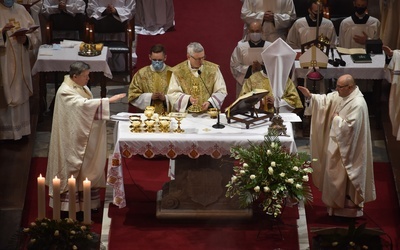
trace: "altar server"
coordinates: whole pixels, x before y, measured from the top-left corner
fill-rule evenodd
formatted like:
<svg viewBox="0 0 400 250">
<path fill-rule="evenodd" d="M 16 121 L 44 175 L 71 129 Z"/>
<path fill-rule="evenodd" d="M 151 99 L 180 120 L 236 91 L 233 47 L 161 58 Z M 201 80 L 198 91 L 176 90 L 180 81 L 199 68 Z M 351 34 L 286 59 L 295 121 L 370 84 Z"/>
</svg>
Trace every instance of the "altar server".
<svg viewBox="0 0 400 250">
<path fill-rule="evenodd" d="M 317 24 L 319 24 L 319 36 L 321 36 L 325 39 L 327 39 L 331 47 L 336 47 L 337 37 L 335 29 L 332 21 L 323 17 L 323 8 L 322 4 L 316 0 L 310 0 L 308 3 L 308 13 L 310 14 L 305 17 L 300 18 L 295 21 L 293 25 L 289 31 L 286 42 L 294 49 L 301 49 L 301 45 L 317 39 Z"/>
<path fill-rule="evenodd" d="M 246 35 L 247 31 L 247 27 L 254 21 L 258 21 L 262 23 L 262 39 L 271 42 L 275 41 L 277 38 L 281 38 L 285 40 L 289 29 L 292 24 L 296 19 L 295 4 L 294 6 L 293 0 L 244 0 L 241 11 L 241 18 L 245 24 L 245 30 L 244 34 Z"/>
<path fill-rule="evenodd" d="M 339 32 L 339 46 L 346 48 L 365 48 L 366 40 L 371 39 L 379 39 L 380 26 L 380 22 L 377 18 L 367 15 L 368 0 L 353 0 L 354 12 L 351 16 L 346 18 L 341 22 Z"/>
<path fill-rule="evenodd" d="M 267 48 L 271 43 L 262 39 L 261 34 L 261 22 L 256 21 L 249 24 L 248 35 L 249 41 L 239 41 L 233 52 L 231 56 L 230 65 L 231 70 L 232 74 L 236 80 L 236 95 L 238 96 L 241 90 L 244 81 L 249 78 L 252 74 L 261 70 L 264 66 L 262 65 L 261 52 Z"/>
<path fill-rule="evenodd" d="M 28 28 L 36 23 L 31 16 L 23 6 L 11 0 L 0 0 L 0 140 L 18 140 L 31 133 L 30 120 L 30 109 L 29 100 L 33 92 L 30 59 L 30 51 L 39 47 L 40 40 L 39 31 L 36 30 L 28 34 L 23 33 L 16 36 L 11 36 L 15 31 L 21 28 Z"/>
<path fill-rule="evenodd" d="M 301 86 L 297 87 L 304 95 L 307 102 L 305 114 L 312 115 L 310 136 L 311 142 L 311 156 L 318 160 L 312 164 L 313 170 L 313 181 L 315 185 L 322 193 L 322 200 L 327 207 L 328 214 L 332 216 L 351 217 L 359 217 L 363 215 L 363 208 L 365 203 L 376 199 L 376 194 L 374 181 L 372 147 L 368 109 L 365 99 L 351 75 L 343 75 L 337 80 L 336 91 L 325 95 L 313 94 L 306 88 Z"/>
</svg>

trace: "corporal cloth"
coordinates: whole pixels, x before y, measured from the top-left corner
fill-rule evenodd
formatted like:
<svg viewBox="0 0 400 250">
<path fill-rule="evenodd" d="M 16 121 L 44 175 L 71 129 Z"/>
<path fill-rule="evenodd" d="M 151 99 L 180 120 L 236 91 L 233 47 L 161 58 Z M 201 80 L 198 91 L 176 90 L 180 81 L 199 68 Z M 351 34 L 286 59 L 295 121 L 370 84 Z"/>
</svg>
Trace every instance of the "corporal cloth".
<svg viewBox="0 0 400 250">
<path fill-rule="evenodd" d="M 400 50 L 393 50 L 393 56 L 388 66 L 388 68 L 392 70 L 392 79 L 391 83 L 392 83 L 390 91 L 389 102 L 389 115 L 392 125 L 392 132 L 396 139 L 400 141 L 400 85 Z"/>
<path fill-rule="evenodd" d="M 67 74 L 57 92 L 55 102 L 52 127 L 47 171 L 46 176 L 46 183 L 49 187 L 49 196 L 53 195 L 52 179 L 56 176 L 60 179 L 60 190 L 63 194 L 68 191 L 68 185 L 67 180 L 72 175 L 75 177 L 78 191 L 83 191 L 83 182 L 87 177 L 91 182 L 91 188 L 98 188 L 105 187 L 105 174 L 104 170 L 106 161 L 107 153 L 106 122 L 109 118 L 109 98 L 95 99 L 87 86 L 82 87 L 73 82 Z"/>
</svg>

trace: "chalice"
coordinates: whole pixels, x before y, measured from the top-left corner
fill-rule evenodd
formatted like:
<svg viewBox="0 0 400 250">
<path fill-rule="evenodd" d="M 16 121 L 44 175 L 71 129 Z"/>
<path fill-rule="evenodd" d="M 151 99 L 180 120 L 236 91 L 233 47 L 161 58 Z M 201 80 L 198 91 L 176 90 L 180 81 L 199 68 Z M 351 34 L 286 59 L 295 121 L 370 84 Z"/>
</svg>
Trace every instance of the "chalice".
<svg viewBox="0 0 400 250">
<path fill-rule="evenodd" d="M 165 116 L 161 116 L 159 119 L 159 128 L 162 133 L 164 133 L 169 132 L 171 120 L 170 118 Z"/>
<path fill-rule="evenodd" d="M 155 120 L 153 119 L 147 119 L 144 121 L 146 125 L 146 131 L 150 133 L 151 133 L 155 131 L 154 127 L 155 129 Z"/>
<path fill-rule="evenodd" d="M 131 120 L 131 124 L 130 126 L 131 132 L 135 132 L 136 133 L 140 132 L 140 127 L 142 123 L 140 116 L 136 115 L 131 115 L 130 117 L 129 115 L 130 122 Z"/>
<path fill-rule="evenodd" d="M 181 122 L 186 115 L 187 113 L 171 112 L 169 115 L 174 118 L 177 122 L 177 127 L 174 131 L 174 132 L 178 133 L 182 133 L 185 131 L 180 127 L 181 123 Z"/>
<path fill-rule="evenodd" d="M 147 106 L 144 111 L 144 115 L 149 119 L 151 119 L 155 111 L 155 107 L 153 106 Z"/>
</svg>

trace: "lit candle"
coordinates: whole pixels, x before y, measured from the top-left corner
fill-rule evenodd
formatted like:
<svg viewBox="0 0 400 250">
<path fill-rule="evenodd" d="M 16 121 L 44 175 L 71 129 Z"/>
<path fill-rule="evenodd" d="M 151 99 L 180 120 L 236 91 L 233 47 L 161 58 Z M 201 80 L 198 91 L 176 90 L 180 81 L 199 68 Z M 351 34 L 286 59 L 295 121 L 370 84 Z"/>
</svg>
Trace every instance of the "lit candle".
<svg viewBox="0 0 400 250">
<path fill-rule="evenodd" d="M 37 180 L 38 188 L 37 186 L 38 192 L 38 219 L 42 219 L 45 218 L 45 179 L 40 173 L 40 175 L 37 179 Z"/>
<path fill-rule="evenodd" d="M 86 178 L 87 179 L 83 181 L 83 203 L 84 219 L 83 223 L 86 224 L 91 224 L 91 181 L 90 181 Z"/>
<path fill-rule="evenodd" d="M 60 179 L 55 176 L 55 178 L 53 180 L 53 219 L 55 220 L 59 220 L 60 218 L 60 210 L 61 206 L 60 197 Z"/>
<path fill-rule="evenodd" d="M 73 175 L 70 176 L 72 177 L 68 179 L 68 183 L 69 201 L 69 218 L 76 220 L 76 181 Z"/>
</svg>

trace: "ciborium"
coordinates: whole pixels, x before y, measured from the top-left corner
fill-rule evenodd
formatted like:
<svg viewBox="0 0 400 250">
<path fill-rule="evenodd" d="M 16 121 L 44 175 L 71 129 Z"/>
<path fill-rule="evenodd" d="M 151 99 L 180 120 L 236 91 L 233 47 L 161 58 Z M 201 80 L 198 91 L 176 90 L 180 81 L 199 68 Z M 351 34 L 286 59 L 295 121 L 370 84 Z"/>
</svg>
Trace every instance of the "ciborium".
<svg viewBox="0 0 400 250">
<path fill-rule="evenodd" d="M 144 111 L 144 115 L 148 118 L 146 119 L 151 119 L 154 114 L 155 111 L 155 107 L 153 106 L 147 106 Z"/>
<path fill-rule="evenodd" d="M 153 133 L 151 132 L 155 132 L 155 123 L 156 123 L 154 119 L 146 119 L 144 122 L 146 126 L 146 132 Z"/>
<path fill-rule="evenodd" d="M 130 131 L 133 132 L 137 133 L 141 132 L 141 127 L 142 121 L 140 116 L 138 115 L 133 115 L 129 116 L 129 118 L 131 123 L 130 127 Z"/>
</svg>

